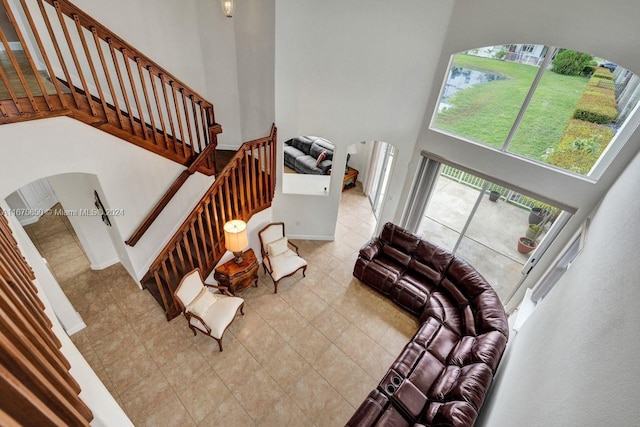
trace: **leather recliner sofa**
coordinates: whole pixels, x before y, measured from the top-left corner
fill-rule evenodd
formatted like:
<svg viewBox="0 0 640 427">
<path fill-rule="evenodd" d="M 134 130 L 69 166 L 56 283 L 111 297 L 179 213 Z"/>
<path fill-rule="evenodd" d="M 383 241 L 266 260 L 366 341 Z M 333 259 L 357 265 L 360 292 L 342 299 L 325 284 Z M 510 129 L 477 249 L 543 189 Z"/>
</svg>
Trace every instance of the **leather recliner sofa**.
<svg viewBox="0 0 640 427">
<path fill-rule="evenodd" d="M 472 266 L 449 252 L 391 223 L 386 223 L 379 237 L 373 239 L 361 249 L 354 268 L 354 276 L 383 294 L 408 311 L 419 316 L 419 329 L 392 365 L 376 389 L 371 392 L 348 422 L 346 426 L 470 426 L 474 424 L 506 346 L 509 330 L 505 311 L 495 291 Z"/>
</svg>

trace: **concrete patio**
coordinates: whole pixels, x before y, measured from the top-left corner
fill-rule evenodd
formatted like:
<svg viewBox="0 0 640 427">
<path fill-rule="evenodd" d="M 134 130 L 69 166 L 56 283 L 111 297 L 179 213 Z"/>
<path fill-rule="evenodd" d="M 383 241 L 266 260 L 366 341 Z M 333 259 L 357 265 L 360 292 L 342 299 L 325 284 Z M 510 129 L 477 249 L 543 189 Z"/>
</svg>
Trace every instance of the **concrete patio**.
<svg viewBox="0 0 640 427">
<path fill-rule="evenodd" d="M 504 303 L 522 276 L 521 270 L 529 256 L 517 252 L 518 237 L 524 236 L 528 226 L 528 211 L 508 203 L 501 199 L 496 202 L 490 202 L 488 195 L 485 195 L 455 254 L 464 259 L 474 266 L 494 287 Z M 418 234 L 431 241 L 447 249 L 452 250 L 478 197 L 479 191 L 445 177 L 441 175 L 425 214 L 418 228 Z"/>
</svg>

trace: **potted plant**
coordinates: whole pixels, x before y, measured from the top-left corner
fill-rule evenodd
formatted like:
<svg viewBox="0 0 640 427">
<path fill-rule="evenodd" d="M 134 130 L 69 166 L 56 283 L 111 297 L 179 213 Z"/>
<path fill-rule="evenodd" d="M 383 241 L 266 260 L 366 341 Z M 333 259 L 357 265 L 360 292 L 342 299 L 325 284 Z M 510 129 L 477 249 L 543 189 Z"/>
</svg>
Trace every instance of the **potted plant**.
<svg viewBox="0 0 640 427">
<path fill-rule="evenodd" d="M 530 224 L 526 232 L 526 237 L 530 239 L 534 239 L 539 235 L 541 227 L 540 224 Z"/>
<path fill-rule="evenodd" d="M 551 221 L 552 215 L 552 211 L 545 211 L 545 213 L 541 220 L 539 224 L 530 224 L 527 230 L 526 235 L 518 239 L 518 244 L 517 248 L 520 253 L 527 254 L 534 250 L 538 244 L 538 240 L 542 234 L 545 229 L 545 225 Z"/>
<path fill-rule="evenodd" d="M 539 224 L 542 222 L 544 215 L 543 208 L 539 206 L 533 206 L 530 211 L 528 221 L 530 225 L 535 224 Z"/>
<path fill-rule="evenodd" d="M 487 188 L 489 195 L 489 200 L 496 203 L 505 192 L 505 188 L 497 185 L 496 184 L 492 184 Z"/>
<path fill-rule="evenodd" d="M 560 210 L 557 208 L 545 203 L 539 202 L 535 202 L 529 214 L 529 224 L 539 224 L 547 217 L 551 223 L 556 219 L 559 214 Z"/>
<path fill-rule="evenodd" d="M 520 237 L 518 241 L 518 245 L 517 249 L 519 253 L 527 254 L 534 250 L 537 246 L 537 242 L 533 239 L 531 239 L 527 237 Z"/>
</svg>

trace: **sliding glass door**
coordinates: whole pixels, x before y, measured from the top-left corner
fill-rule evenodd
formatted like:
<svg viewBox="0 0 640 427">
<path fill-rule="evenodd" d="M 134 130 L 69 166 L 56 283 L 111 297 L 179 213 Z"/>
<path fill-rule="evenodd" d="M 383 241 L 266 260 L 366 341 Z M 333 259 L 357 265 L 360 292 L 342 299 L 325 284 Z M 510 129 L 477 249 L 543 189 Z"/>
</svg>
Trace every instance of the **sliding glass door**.
<svg viewBox="0 0 640 427">
<path fill-rule="evenodd" d="M 387 188 L 391 172 L 396 149 L 393 145 L 380 141 L 374 141 L 374 148 L 370 166 L 374 174 L 370 174 L 372 182 L 367 184 L 366 191 L 374 214 L 377 220 L 381 211 Z"/>
<path fill-rule="evenodd" d="M 519 193 L 503 183 L 499 185 L 450 166 L 442 165 L 439 174 L 432 184 L 432 191 L 416 230 L 421 236 L 451 251 L 474 266 L 494 287 L 503 301 L 510 296 L 514 288 L 520 281 L 530 256 L 556 223 L 559 215 L 562 211 L 558 208 Z"/>
</svg>

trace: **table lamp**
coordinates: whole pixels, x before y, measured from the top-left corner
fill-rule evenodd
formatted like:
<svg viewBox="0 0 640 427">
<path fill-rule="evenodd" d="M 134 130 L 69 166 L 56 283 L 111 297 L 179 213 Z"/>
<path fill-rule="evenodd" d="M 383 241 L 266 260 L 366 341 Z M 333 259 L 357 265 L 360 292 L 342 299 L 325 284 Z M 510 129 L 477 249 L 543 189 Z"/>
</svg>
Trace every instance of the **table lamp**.
<svg viewBox="0 0 640 427">
<path fill-rule="evenodd" d="M 356 154 L 358 153 L 356 144 L 352 144 L 348 146 L 347 151 L 347 158 L 346 165 L 345 174 L 348 173 L 349 167 L 348 165 L 349 161 L 351 155 Z"/>
<path fill-rule="evenodd" d="M 225 240 L 225 245 L 226 249 L 232 252 L 235 258 L 235 262 L 239 264 L 243 262 L 243 250 L 248 246 L 248 242 L 245 222 L 241 220 L 231 220 L 223 225 Z"/>
</svg>

